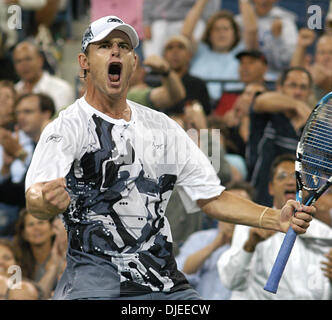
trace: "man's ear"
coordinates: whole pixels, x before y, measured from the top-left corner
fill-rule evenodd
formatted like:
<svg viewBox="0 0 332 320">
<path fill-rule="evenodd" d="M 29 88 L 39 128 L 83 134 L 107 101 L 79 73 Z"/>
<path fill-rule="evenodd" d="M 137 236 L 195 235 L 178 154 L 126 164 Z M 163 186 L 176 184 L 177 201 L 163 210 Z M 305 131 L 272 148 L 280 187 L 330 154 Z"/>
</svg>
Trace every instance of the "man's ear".
<svg viewBox="0 0 332 320">
<path fill-rule="evenodd" d="M 132 70 L 136 71 L 138 67 L 138 63 L 139 59 L 137 54 L 134 52 L 134 60 L 135 58 L 134 65 L 134 69 Z"/>
<path fill-rule="evenodd" d="M 81 69 L 85 70 L 89 70 L 89 63 L 88 58 L 85 53 L 80 53 L 78 56 L 78 61 L 81 68 Z"/>
</svg>

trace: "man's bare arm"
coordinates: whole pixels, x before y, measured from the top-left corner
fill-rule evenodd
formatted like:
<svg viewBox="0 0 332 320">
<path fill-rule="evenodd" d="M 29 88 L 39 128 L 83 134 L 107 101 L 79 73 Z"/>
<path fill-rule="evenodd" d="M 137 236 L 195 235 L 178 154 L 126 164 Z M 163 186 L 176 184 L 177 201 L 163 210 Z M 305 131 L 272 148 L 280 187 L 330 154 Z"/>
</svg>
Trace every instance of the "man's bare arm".
<svg viewBox="0 0 332 320">
<path fill-rule="evenodd" d="M 284 207 L 280 210 L 269 208 L 265 211 L 265 207 L 257 204 L 251 201 L 239 197 L 226 191 L 223 191 L 220 196 L 210 199 L 197 201 L 198 204 L 204 212 L 215 219 L 232 223 L 264 228 L 283 232 L 287 232 L 290 225 L 296 233 L 305 233 L 312 219 L 311 215 L 315 213 L 316 209 L 312 206 L 304 206 L 293 200 L 289 200 Z M 293 217 L 293 213 L 295 209 L 298 211 Z"/>
<path fill-rule="evenodd" d="M 162 57 L 155 55 L 151 55 L 144 60 L 144 65 L 149 67 L 155 72 L 159 74 L 164 74 L 162 78 L 162 85 L 158 87 L 152 89 L 150 95 L 150 99 L 153 104 L 158 108 L 162 110 L 174 105 L 184 99 L 186 95 L 186 90 L 179 75 L 175 71 L 171 70 L 169 63 Z"/>
<path fill-rule="evenodd" d="M 186 95 L 186 90 L 183 84 L 181 79 L 176 72 L 170 70 L 167 76 L 162 77 L 162 86 L 155 88 L 153 88 L 150 94 L 150 99 L 154 105 L 162 110 L 174 105 L 184 99 Z"/>
<path fill-rule="evenodd" d="M 189 11 L 186 16 L 183 24 L 181 34 L 192 40 L 193 38 L 193 34 L 196 26 L 209 0 L 199 0 L 195 2 L 195 3 Z"/>
<path fill-rule="evenodd" d="M 259 48 L 258 36 L 257 29 L 257 18 L 254 9 L 253 5 L 248 1 L 243 0 L 239 0 L 239 5 L 240 13 L 242 17 L 243 21 L 243 32 L 242 36 L 247 49 L 252 50 L 256 49 L 257 51 Z"/>
<path fill-rule="evenodd" d="M 267 92 L 260 95 L 256 98 L 253 108 L 255 112 L 261 113 L 288 112 L 296 111 L 297 104 L 301 105 L 301 108 L 304 103 L 284 94 L 280 92 L 275 91 L 273 92 Z"/>
</svg>

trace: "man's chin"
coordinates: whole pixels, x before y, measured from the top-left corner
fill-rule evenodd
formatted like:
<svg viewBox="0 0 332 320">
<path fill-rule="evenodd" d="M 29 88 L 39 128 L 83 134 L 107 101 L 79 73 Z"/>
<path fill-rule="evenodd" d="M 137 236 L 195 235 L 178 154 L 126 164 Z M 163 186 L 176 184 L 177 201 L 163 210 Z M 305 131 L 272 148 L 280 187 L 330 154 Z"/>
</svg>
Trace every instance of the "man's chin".
<svg viewBox="0 0 332 320">
<path fill-rule="evenodd" d="M 121 87 L 121 82 L 120 80 L 118 81 L 109 81 L 108 86 L 111 88 L 117 89 Z"/>
</svg>

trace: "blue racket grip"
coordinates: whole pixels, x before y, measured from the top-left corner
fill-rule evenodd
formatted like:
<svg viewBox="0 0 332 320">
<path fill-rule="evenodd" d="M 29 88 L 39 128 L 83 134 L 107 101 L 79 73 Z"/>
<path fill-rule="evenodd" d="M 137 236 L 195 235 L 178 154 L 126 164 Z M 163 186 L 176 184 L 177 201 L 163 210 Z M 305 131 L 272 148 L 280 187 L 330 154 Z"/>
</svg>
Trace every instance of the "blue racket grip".
<svg viewBox="0 0 332 320">
<path fill-rule="evenodd" d="M 279 252 L 272 269 L 267 282 L 264 288 L 264 290 L 268 291 L 272 293 L 276 293 L 278 288 L 279 282 L 283 273 L 285 267 L 295 242 L 297 234 L 294 230 L 290 227 L 287 232 L 284 239 L 282 244 L 279 250 Z"/>
</svg>

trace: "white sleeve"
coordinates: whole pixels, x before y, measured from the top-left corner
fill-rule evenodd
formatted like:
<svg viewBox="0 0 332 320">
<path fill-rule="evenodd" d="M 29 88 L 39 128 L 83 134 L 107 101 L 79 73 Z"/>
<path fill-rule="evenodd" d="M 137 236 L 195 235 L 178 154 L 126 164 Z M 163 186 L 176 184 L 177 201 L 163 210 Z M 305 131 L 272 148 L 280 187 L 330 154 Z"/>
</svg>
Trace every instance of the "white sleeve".
<svg viewBox="0 0 332 320">
<path fill-rule="evenodd" d="M 77 120 L 70 120 L 61 118 L 57 118 L 46 126 L 42 133 L 33 155 L 31 163 L 27 173 L 25 184 L 26 191 L 33 183 L 44 182 L 66 176 L 69 171 L 74 160 L 79 157 L 78 151 L 83 148 L 80 148 L 82 133 L 82 129 Z"/>
<path fill-rule="evenodd" d="M 248 237 L 250 228 L 246 226 L 236 225 L 234 232 L 231 248 L 224 253 L 219 259 L 217 263 L 217 267 L 220 279 L 224 286 L 231 290 L 244 291 L 247 287 L 247 282 L 249 278 L 251 263 L 254 253 L 246 252 L 243 248 L 243 246 Z"/>
<path fill-rule="evenodd" d="M 200 210 L 196 202 L 198 199 L 209 199 L 219 195 L 226 189 L 221 184 L 214 168 L 207 157 L 205 155 L 188 135 L 184 130 L 180 130 L 178 138 L 179 136 L 184 142 L 181 148 L 178 148 L 178 153 L 181 154 L 180 172 L 177 179 L 178 191 L 187 213 L 192 213 Z"/>
</svg>

